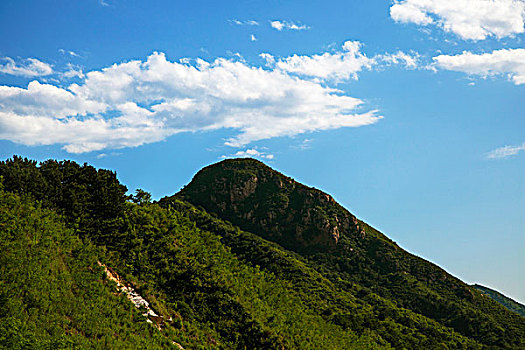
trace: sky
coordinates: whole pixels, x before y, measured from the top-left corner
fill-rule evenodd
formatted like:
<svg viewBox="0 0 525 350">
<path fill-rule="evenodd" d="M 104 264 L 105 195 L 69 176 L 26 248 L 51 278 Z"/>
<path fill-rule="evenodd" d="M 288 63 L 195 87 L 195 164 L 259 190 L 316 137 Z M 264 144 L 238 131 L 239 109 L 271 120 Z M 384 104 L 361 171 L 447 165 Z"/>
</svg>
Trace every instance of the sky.
<svg viewBox="0 0 525 350">
<path fill-rule="evenodd" d="M 405 249 L 435 263 L 466 282 L 489 286 L 524 304 L 525 298 L 525 0 L 266 1 L 132 1 L 114 0 L 44 1 L 4 0 L 0 2 L 0 160 L 17 155 L 42 161 L 49 158 L 74 160 L 114 171 L 131 192 L 140 187 L 157 199 L 177 192 L 202 167 L 229 157 L 254 157 L 305 184 L 327 191 L 355 215 L 382 231 Z"/>
</svg>

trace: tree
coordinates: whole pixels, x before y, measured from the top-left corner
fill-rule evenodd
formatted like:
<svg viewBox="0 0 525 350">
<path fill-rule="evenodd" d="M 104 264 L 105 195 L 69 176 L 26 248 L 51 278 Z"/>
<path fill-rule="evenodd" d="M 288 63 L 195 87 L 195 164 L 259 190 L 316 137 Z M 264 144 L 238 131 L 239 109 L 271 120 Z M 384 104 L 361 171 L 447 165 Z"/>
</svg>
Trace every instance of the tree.
<svg viewBox="0 0 525 350">
<path fill-rule="evenodd" d="M 131 196 L 131 201 L 137 204 L 142 205 L 149 203 L 151 203 L 151 199 L 152 199 L 151 193 L 150 193 L 139 188 L 140 189 L 136 189 L 135 193 L 136 194 Z"/>
</svg>

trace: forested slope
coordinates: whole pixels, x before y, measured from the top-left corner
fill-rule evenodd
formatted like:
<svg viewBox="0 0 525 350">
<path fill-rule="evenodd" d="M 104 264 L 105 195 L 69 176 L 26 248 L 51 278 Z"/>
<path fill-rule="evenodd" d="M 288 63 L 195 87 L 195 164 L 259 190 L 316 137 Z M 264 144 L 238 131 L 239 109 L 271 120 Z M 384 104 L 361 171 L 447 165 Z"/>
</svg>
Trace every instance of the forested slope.
<svg viewBox="0 0 525 350">
<path fill-rule="evenodd" d="M 384 236 L 356 218 L 321 191 L 307 188 L 254 160 L 226 161 L 211 167 L 213 174 L 200 179 L 206 168 L 178 195 L 150 203 L 148 194 L 142 190 L 130 197 L 113 172 L 71 162 L 50 160 L 39 164 L 30 160 L 15 157 L 0 163 L 2 188 L 0 206 L 0 346 L 7 348 L 70 347 L 99 348 L 254 349 L 442 349 L 521 348 L 525 339 L 522 319 L 433 265 L 402 250 Z M 100 264 L 107 266 L 147 301 L 158 316 L 150 323 L 105 274 Z"/>
<path fill-rule="evenodd" d="M 477 284 L 472 286 L 477 289 L 486 295 L 499 303 L 504 306 L 508 309 L 520 315 L 525 317 L 525 305 L 521 304 L 510 298 L 490 288 Z"/>
<path fill-rule="evenodd" d="M 435 265 L 403 250 L 384 235 L 358 219 L 334 201 L 331 196 L 316 189 L 307 187 L 253 159 L 231 159 L 206 167 L 196 174 L 190 184 L 174 197 L 188 201 L 232 222 L 242 228 L 279 244 L 302 255 L 310 265 L 331 281 L 352 293 L 357 293 L 353 285 L 361 286 L 363 297 L 370 291 L 388 300 L 398 307 L 411 310 L 415 313 L 425 316 L 467 337 L 496 348 L 516 348 L 525 347 L 525 319 L 509 311 Z"/>
<path fill-rule="evenodd" d="M 73 345 L 88 348 L 146 348 L 173 347 L 174 341 L 186 348 L 220 348 L 301 349 L 344 348 L 367 349 L 391 348 L 388 343 L 365 334 L 359 335 L 326 321 L 318 314 L 305 306 L 288 282 L 238 259 L 217 235 L 200 229 L 184 213 L 164 209 L 157 205 L 146 203 L 139 205 L 126 201 L 125 187 L 119 184 L 114 173 L 96 170 L 88 165 L 80 166 L 72 162 L 49 161 L 39 165 L 26 159 L 16 158 L 0 164 L 0 172 L 8 192 L 1 193 L 11 199 L 2 203 L 1 242 L 12 253 L 2 256 L 11 263 L 4 263 L 1 276 L 3 312 L 0 316 L 0 328 L 9 330 L 0 344 L 6 348 L 65 347 Z M 165 322 L 160 331 L 146 320 L 114 285 L 106 281 L 98 260 L 115 270 L 142 295 Z M 59 265 L 64 258 L 69 264 L 64 267 L 72 280 L 68 285 L 60 282 L 67 279 L 48 270 L 48 266 Z M 37 241 L 36 234 L 46 238 L 41 242 L 55 242 L 43 251 L 27 247 L 28 242 Z M 28 228 L 24 226 L 24 214 L 28 209 L 34 217 Z M 39 306 L 26 296 L 38 295 L 39 300 L 52 300 Z M 108 201 L 98 197 L 97 193 L 114 193 L 113 201 Z M 102 202 L 112 206 L 107 212 L 99 209 Z M 74 242 L 73 247 L 64 246 L 64 237 Z M 111 236 L 99 227 L 109 227 L 113 230 Z M 48 226 L 44 218 L 52 217 L 53 226 Z M 34 284 L 28 276 L 39 276 Z M 27 266 L 25 272 L 20 273 L 20 266 Z M 30 263 L 18 257 L 28 257 Z"/>
<path fill-rule="evenodd" d="M 29 197 L 22 197 L 0 190 L 0 349 L 65 349 L 75 348 L 124 349 L 135 348 L 154 349 L 169 348 L 172 342 L 146 322 L 144 316 L 122 295 L 115 295 L 115 285 L 107 280 L 97 261 L 103 258 L 103 251 L 88 242 L 84 242 L 70 229 L 66 227 L 59 216 L 52 211 L 43 209 Z"/>
</svg>

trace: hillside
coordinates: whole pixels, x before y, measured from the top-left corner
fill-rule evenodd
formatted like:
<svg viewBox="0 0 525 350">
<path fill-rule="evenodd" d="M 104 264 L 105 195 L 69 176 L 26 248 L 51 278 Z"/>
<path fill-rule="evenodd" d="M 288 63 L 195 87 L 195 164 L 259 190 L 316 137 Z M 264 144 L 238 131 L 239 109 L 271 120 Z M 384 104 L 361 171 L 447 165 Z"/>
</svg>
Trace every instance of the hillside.
<svg viewBox="0 0 525 350">
<path fill-rule="evenodd" d="M 104 252 L 89 243 L 83 243 L 73 231 L 65 226 L 60 217 L 52 211 L 43 209 L 29 198 L 7 193 L 0 189 L 0 305 L 0 349 L 43 349 L 106 348 L 120 349 L 133 348 L 154 349 L 168 348 L 174 344 L 168 338 L 174 334 L 168 331 L 166 337 L 146 322 L 146 318 L 121 295 L 116 295 L 116 287 L 106 277 L 97 261 L 104 258 Z"/>
<path fill-rule="evenodd" d="M 511 311 L 518 313 L 520 315 L 525 317 L 525 305 L 521 304 L 506 296 L 499 292 L 484 286 L 477 284 L 472 286 L 477 289 L 483 293 L 499 303 L 504 306 Z"/>
<path fill-rule="evenodd" d="M 2 247 L 10 247 L 9 262 L 1 266 L 0 283 L 6 291 L 2 296 L 3 311 L 0 315 L 0 329 L 7 330 L 0 338 L 0 348 L 14 349 L 19 348 L 59 347 L 55 338 L 66 343 L 63 347 L 76 346 L 83 348 L 179 348 L 174 342 L 188 349 L 320 349 L 324 348 L 353 349 L 389 349 L 388 343 L 373 334 L 357 334 L 330 323 L 305 305 L 289 282 L 238 259 L 216 234 L 202 230 L 184 212 L 164 209 L 157 205 L 144 202 L 137 204 L 127 200 L 125 187 L 119 184 L 114 173 L 67 161 L 62 162 L 50 161 L 40 163 L 16 157 L 0 164 L 0 172 L 8 200 L 1 202 L 0 213 L 10 213 L 10 202 L 20 202 L 21 195 L 36 214 L 29 228 L 23 226 L 24 209 L 2 217 L 0 236 Z M 131 302 L 110 283 L 105 295 L 99 291 L 106 283 L 99 259 L 138 292 L 164 321 L 160 330 L 150 323 L 136 310 Z M 34 242 L 36 233 L 48 239 L 56 232 L 44 219 L 52 217 L 70 239 L 76 242 L 75 248 L 64 247 L 62 238 L 40 255 L 36 249 L 27 249 L 28 242 Z M 67 278 L 48 274 L 47 264 L 63 265 L 62 258 L 56 256 L 60 251 L 75 268 L 71 283 L 55 283 Z M 27 299 L 26 295 L 36 295 L 38 299 L 53 300 L 42 305 Z M 35 276 L 35 283 L 25 283 L 27 276 Z M 114 197 L 98 197 L 99 193 L 110 193 Z M 90 249 L 88 255 L 76 255 L 84 249 Z M 110 227 L 112 234 L 108 235 L 101 228 Z M 41 256 L 49 256 L 53 261 L 39 260 Z M 19 264 L 27 267 L 27 273 L 21 272 Z M 31 258 L 31 263 L 26 262 L 18 256 Z M 18 325 L 30 325 L 28 332 Z M 105 204 L 107 209 L 100 211 L 100 205 Z"/>
<path fill-rule="evenodd" d="M 78 347 L 83 348 L 288 349 L 478 349 L 523 348 L 525 340 L 525 320 L 432 264 L 403 251 L 385 236 L 359 220 L 322 191 L 304 186 L 257 161 L 249 159 L 223 161 L 205 168 L 178 194 L 151 204 L 144 190 L 128 197 L 126 187 L 119 182 L 115 173 L 68 161 L 48 161 L 38 164 L 31 160 L 15 157 L 0 163 L 1 188 L 0 215 L 0 249 L 7 253 L 0 257 L 0 348 Z M 135 308 L 127 291 L 133 291 L 136 300 L 143 300 L 150 308 Z"/>
<path fill-rule="evenodd" d="M 255 160 L 249 159 L 234 159 L 223 161 L 205 168 L 196 174 L 192 181 L 174 197 L 188 201 L 230 221 L 241 228 L 273 241 L 299 253 L 318 271 L 333 282 L 352 293 L 352 287 L 343 286 L 351 282 L 369 290 L 403 308 L 437 321 L 463 335 L 491 346 L 525 346 L 525 324 L 523 319 L 484 297 L 476 290 L 447 273 L 437 266 L 406 252 L 381 233 L 359 220 L 336 202 L 326 193 L 303 185 Z"/>
</svg>

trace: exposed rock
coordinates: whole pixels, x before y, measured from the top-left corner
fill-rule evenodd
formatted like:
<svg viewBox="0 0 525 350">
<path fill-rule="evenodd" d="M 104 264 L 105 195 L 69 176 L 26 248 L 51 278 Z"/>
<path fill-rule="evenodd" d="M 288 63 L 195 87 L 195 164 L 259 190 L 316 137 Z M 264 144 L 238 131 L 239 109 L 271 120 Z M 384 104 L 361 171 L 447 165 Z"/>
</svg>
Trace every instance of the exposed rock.
<svg viewBox="0 0 525 350">
<path fill-rule="evenodd" d="M 133 303 L 136 308 L 141 309 L 141 308 L 145 309 L 145 313 L 142 314 L 147 318 L 146 321 L 154 325 L 157 329 L 161 330 L 165 325 L 165 321 L 163 317 L 156 314 L 150 306 L 149 302 L 136 292 L 134 288 L 127 284 L 121 278 L 114 270 L 98 261 L 99 266 L 103 267 L 105 272 L 108 279 L 114 281 L 117 285 L 119 292 L 124 293 L 129 300 Z"/>
<path fill-rule="evenodd" d="M 184 347 L 178 343 L 174 341 L 172 341 L 172 344 L 178 347 L 179 349 L 184 350 Z"/>
<path fill-rule="evenodd" d="M 339 204 L 328 194 L 314 188 L 307 187 L 253 159 L 229 159 L 202 169 L 186 187 L 177 195 L 194 204 L 202 206 L 208 211 L 213 212 L 241 227 L 296 251 L 333 251 L 343 235 L 363 236 L 364 232 L 359 227 L 357 219 Z"/>
</svg>

